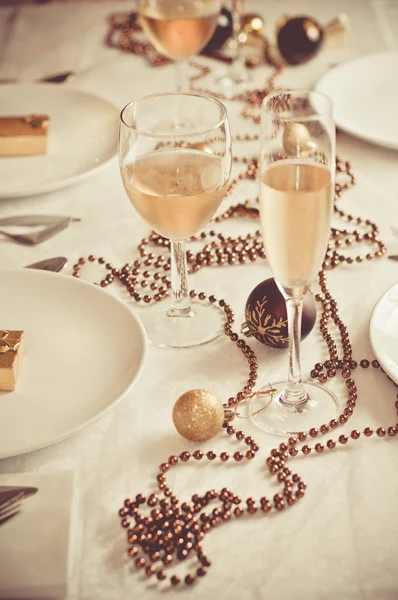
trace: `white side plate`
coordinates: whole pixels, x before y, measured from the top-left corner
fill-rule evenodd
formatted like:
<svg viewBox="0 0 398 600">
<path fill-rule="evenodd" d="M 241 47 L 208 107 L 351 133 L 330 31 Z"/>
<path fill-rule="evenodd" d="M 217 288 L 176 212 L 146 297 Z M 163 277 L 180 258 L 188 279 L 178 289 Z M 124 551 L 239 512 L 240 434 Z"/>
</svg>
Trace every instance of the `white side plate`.
<svg viewBox="0 0 398 600">
<path fill-rule="evenodd" d="M 0 116 L 26 116 L 34 113 L 50 115 L 47 154 L 40 156 L 14 157 L 0 157 L 0 198 L 12 198 L 46 193 L 75 183 L 94 172 L 116 155 L 119 112 L 111 103 L 88 93 L 60 84 L 20 84 L 0 84 Z"/>
<path fill-rule="evenodd" d="M 82 282 L 70 276 L 26 269 L 0 270 L 0 329 L 21 329 L 25 331 L 26 345 L 25 355 L 15 392 L 0 392 L 0 458 L 17 455 L 48 446 L 69 437 L 111 409 L 131 389 L 142 369 L 146 352 L 146 336 L 140 321 L 128 307 L 111 294 L 92 284 Z"/>
<path fill-rule="evenodd" d="M 383 368 L 390 377 L 398 384 L 398 281 L 382 295 L 377 303 L 373 311 L 370 322 L 370 338 L 372 347 L 375 355 Z"/>
<path fill-rule="evenodd" d="M 372 143 L 392 149 L 398 149 L 398 52 L 388 52 L 361 57 L 343 64 L 329 71 L 316 85 L 317 90 L 326 94 L 332 99 L 334 116 L 337 127 L 346 132 Z"/>
</svg>

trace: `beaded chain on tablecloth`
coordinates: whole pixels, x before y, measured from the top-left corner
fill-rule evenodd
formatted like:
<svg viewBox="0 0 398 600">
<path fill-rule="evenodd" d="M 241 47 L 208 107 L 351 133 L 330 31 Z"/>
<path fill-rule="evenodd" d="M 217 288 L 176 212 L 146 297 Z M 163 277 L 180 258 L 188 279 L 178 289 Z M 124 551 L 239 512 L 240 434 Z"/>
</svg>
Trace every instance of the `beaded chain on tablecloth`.
<svg viewBox="0 0 398 600">
<path fill-rule="evenodd" d="M 185 585 L 192 585 L 196 579 L 205 576 L 211 563 L 203 549 L 202 541 L 205 535 L 220 524 L 246 514 L 253 515 L 259 510 L 267 513 L 274 510 L 281 511 L 294 504 L 304 496 L 306 484 L 286 463 L 299 454 L 321 453 L 375 433 L 369 426 L 360 431 L 354 428 L 349 435 L 342 434 L 336 438 L 330 437 L 326 442 L 314 441 L 321 436 L 325 436 L 350 419 L 356 406 L 359 393 L 352 373 L 359 367 L 366 369 L 372 367 L 384 373 L 377 360 L 354 360 L 348 331 L 339 314 L 338 306 L 329 289 L 326 272 L 344 263 L 349 264 L 381 258 L 387 249 L 380 239 L 377 225 L 372 221 L 349 214 L 341 208 L 341 198 L 344 192 L 356 183 L 350 163 L 337 158 L 334 213 L 343 223 L 342 229 L 333 228 L 323 264 L 318 276 L 320 291 L 314 296 L 321 309 L 319 328 L 328 350 L 328 360 L 316 362 L 310 376 L 322 384 L 339 373 L 345 381 L 346 397 L 344 409 L 337 418 L 288 439 L 272 450 L 266 460 L 268 469 L 281 485 L 280 491 L 271 497 L 263 496 L 257 501 L 250 497 L 244 500 L 229 489 L 209 490 L 202 495 L 194 494 L 189 502 L 181 503 L 167 483 L 167 471 L 190 460 L 244 461 L 254 459 L 260 448 L 253 438 L 230 424 L 237 406 L 251 398 L 258 376 L 258 364 L 253 348 L 233 330 L 234 314 L 226 300 L 192 290 L 190 297 L 221 306 L 225 315 L 225 333 L 243 354 L 248 363 L 249 372 L 246 384 L 235 396 L 227 399 L 224 405 L 226 417 L 223 427 L 227 435 L 241 443 L 241 448 L 232 453 L 196 450 L 173 455 L 160 465 L 156 481 L 158 492 L 126 499 L 119 513 L 122 527 L 127 530 L 128 554 L 135 562 L 136 569 L 144 569 L 148 577 L 156 576 L 159 581 L 169 578 L 172 585 L 177 586 L 181 580 L 177 574 L 168 575 L 164 567 L 196 554 L 198 567 L 185 575 Z M 124 285 L 134 302 L 148 304 L 161 301 L 170 294 L 170 258 L 161 252 L 170 248 L 170 241 L 153 232 L 138 245 L 139 258 L 118 269 L 101 257 L 80 258 L 74 266 L 73 276 L 79 277 L 83 266 L 87 261 L 104 265 L 107 273 L 99 285 L 106 287 L 116 280 Z M 205 244 L 197 254 L 187 250 L 188 270 L 192 274 L 205 267 L 250 263 L 265 257 L 260 230 L 233 238 L 211 229 L 191 239 Z M 243 116 L 259 123 L 259 109 L 264 98 L 275 86 L 275 79 L 282 68 L 277 66 L 263 88 L 240 94 L 232 100 L 243 102 Z M 249 199 L 232 206 L 214 220 L 215 224 L 231 218 L 257 219 L 259 213 L 257 199 Z M 229 185 L 227 196 L 243 181 L 257 179 L 259 161 L 254 157 L 235 158 L 234 162 L 244 164 L 244 169 Z M 210 74 L 211 68 L 191 63 L 200 72 L 191 78 L 191 90 L 212 93 L 198 87 L 198 80 Z M 379 438 L 396 436 L 398 423 L 385 427 L 380 426 L 375 432 Z M 352 257 L 351 248 L 358 244 L 372 246 L 374 251 Z M 235 141 L 256 142 L 259 135 L 242 134 L 235 137 Z M 334 324 L 339 336 L 339 342 L 334 338 L 329 327 L 330 322 Z M 217 503 L 210 511 L 211 503 Z"/>
</svg>

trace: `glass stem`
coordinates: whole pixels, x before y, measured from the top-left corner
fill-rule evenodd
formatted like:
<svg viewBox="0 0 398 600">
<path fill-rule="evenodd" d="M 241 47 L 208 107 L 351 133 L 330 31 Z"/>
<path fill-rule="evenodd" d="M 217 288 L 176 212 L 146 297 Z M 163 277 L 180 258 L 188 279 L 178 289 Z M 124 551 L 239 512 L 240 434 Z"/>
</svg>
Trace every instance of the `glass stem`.
<svg viewBox="0 0 398 600">
<path fill-rule="evenodd" d="M 308 397 L 302 381 L 301 372 L 300 359 L 301 324 L 302 320 L 303 298 L 296 299 L 288 298 L 286 302 L 288 320 L 289 340 L 289 364 L 288 381 L 282 395 L 283 401 L 291 405 L 296 405 L 307 401 Z"/>
<path fill-rule="evenodd" d="M 187 79 L 187 74 L 188 60 L 180 60 L 175 62 L 176 76 L 176 93 L 184 93 L 188 92 Z"/>
<path fill-rule="evenodd" d="M 239 39 L 242 25 L 243 4 L 243 0 L 235 0 L 233 12 L 232 16 L 233 22 L 233 36 L 235 48 L 234 47 L 235 54 L 231 66 L 231 70 L 240 73 L 244 68 L 242 45 Z"/>
<path fill-rule="evenodd" d="M 172 294 L 171 306 L 167 313 L 170 317 L 185 317 L 193 315 L 190 299 L 188 285 L 188 277 L 186 253 L 185 240 L 175 240 L 171 242 L 171 272 Z"/>
</svg>

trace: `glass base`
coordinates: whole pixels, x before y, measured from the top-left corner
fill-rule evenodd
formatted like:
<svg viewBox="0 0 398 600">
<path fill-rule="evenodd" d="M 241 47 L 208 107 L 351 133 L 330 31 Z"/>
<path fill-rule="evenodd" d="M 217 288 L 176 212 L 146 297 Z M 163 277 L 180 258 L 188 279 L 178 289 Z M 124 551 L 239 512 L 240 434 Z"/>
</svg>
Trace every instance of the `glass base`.
<svg viewBox="0 0 398 600">
<path fill-rule="evenodd" d="M 169 307 L 166 302 L 160 302 L 148 307 L 140 307 L 136 312 L 144 326 L 150 343 L 158 347 L 187 348 L 205 344 L 214 340 L 223 333 L 225 321 L 224 313 L 220 307 L 214 305 L 192 300 L 192 309 L 190 315 L 175 317 L 168 314 Z"/>
<path fill-rule="evenodd" d="M 338 402 L 336 396 L 324 386 L 310 382 L 304 384 L 308 395 L 307 400 L 297 405 L 291 405 L 283 400 L 282 394 L 287 382 L 283 381 L 269 384 L 259 390 L 265 392 L 271 387 L 276 390 L 271 400 L 271 396 L 255 397 L 249 402 L 248 412 L 253 415 L 252 420 L 258 427 L 268 432 L 279 435 L 296 435 L 301 431 L 306 432 L 313 427 L 317 428 L 335 418 L 338 413 Z M 265 406 L 266 408 L 254 415 L 253 413 Z"/>
<path fill-rule="evenodd" d="M 221 76 L 214 80 L 216 91 L 221 92 L 226 98 L 230 99 L 237 95 L 242 93 L 248 90 L 250 86 L 250 79 L 248 74 L 245 70 L 241 73 L 227 73 Z"/>
</svg>

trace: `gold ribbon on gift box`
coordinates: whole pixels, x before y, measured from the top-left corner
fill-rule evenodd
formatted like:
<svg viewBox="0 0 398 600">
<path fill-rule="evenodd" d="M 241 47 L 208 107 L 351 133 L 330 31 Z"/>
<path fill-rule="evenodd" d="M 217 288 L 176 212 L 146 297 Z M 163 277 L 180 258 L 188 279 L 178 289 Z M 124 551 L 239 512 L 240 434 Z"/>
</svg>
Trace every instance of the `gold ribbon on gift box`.
<svg viewBox="0 0 398 600">
<path fill-rule="evenodd" d="M 0 354 L 4 354 L 10 351 L 16 352 L 20 344 L 20 339 L 15 339 L 13 340 L 10 336 L 10 332 L 7 330 L 0 330 Z"/>
</svg>

